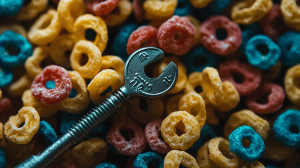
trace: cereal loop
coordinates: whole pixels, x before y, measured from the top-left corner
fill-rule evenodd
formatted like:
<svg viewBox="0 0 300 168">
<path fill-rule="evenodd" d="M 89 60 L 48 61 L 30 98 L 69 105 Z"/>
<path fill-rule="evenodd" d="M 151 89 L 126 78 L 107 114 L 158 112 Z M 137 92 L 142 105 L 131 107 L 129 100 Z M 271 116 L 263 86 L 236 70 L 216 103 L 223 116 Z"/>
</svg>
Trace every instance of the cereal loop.
<svg viewBox="0 0 300 168">
<path fill-rule="evenodd" d="M 112 69 L 114 70 L 119 74 L 120 78 L 122 84 L 124 84 L 124 68 L 125 64 L 123 60 L 119 57 L 118 56 L 106 55 L 107 56 L 103 56 L 102 59 L 101 67 L 100 71 L 104 70 L 105 69 Z"/>
<path fill-rule="evenodd" d="M 185 94 L 190 92 L 194 92 L 200 94 L 201 96 L 204 100 L 207 105 L 209 102 L 206 97 L 205 93 L 204 93 L 202 88 L 203 82 L 203 77 L 202 73 L 198 72 L 194 72 L 190 74 L 186 83 L 185 87 L 183 91 Z"/>
<path fill-rule="evenodd" d="M 213 1 L 214 0 L 190 0 L 190 1 L 195 8 L 203 8 L 207 6 L 207 5 Z"/>
<path fill-rule="evenodd" d="M 209 68 L 205 68 L 202 73 L 202 78 L 203 82 L 202 85 L 204 92 L 210 103 L 217 105 L 221 103 L 223 98 L 223 91 L 222 82 L 219 75 L 218 70 L 214 69 L 216 68 L 207 67 Z"/>
<path fill-rule="evenodd" d="M 288 69 L 285 75 L 284 84 L 286 94 L 288 98 L 292 103 L 296 105 L 300 105 L 300 80 L 299 82 L 300 74 L 300 64 L 298 64 Z"/>
<path fill-rule="evenodd" d="M 22 96 L 23 92 L 28 89 L 30 89 L 31 85 L 33 81 L 27 74 L 22 75 L 19 79 L 14 82 L 7 88 L 7 92 L 10 97 L 18 97 Z"/>
<path fill-rule="evenodd" d="M 116 12 L 113 11 L 107 15 L 103 16 L 104 21 L 106 22 L 107 26 L 115 26 L 119 25 L 125 21 L 130 15 L 133 9 L 131 2 L 127 0 L 122 0 L 117 4 L 119 5 L 115 8 Z"/>
<path fill-rule="evenodd" d="M 146 18 L 152 20 L 156 20 L 162 18 L 167 18 L 172 16 L 174 12 L 177 5 L 177 0 L 167 0 L 163 1 L 155 0 L 147 0 L 143 3 L 143 7 L 144 9 L 146 14 Z"/>
<path fill-rule="evenodd" d="M 197 158 L 197 161 L 200 167 L 200 168 L 204 167 L 203 168 L 207 167 L 208 168 L 218 168 L 218 166 L 216 166 L 212 160 L 210 160 L 209 156 L 209 152 L 208 147 L 209 141 L 207 142 L 198 150 L 196 160 Z"/>
<path fill-rule="evenodd" d="M 97 16 L 101 16 L 106 15 L 113 11 L 114 8 L 116 8 L 120 0 L 107 0 L 103 1 L 95 0 L 87 0 L 87 7 L 93 14 Z"/>
<path fill-rule="evenodd" d="M 300 24 L 299 26 L 300 20 L 300 14 L 299 7 L 296 0 L 282 0 L 281 5 L 281 11 L 283 15 L 286 25 L 290 27 L 299 31 L 300 29 Z"/>
<path fill-rule="evenodd" d="M 6 141 L 4 133 L 4 130 L 3 123 L 0 122 L 0 146 L 1 148 L 5 148 L 6 146 Z"/>
<path fill-rule="evenodd" d="M 7 23 L 9 24 L 0 25 L 0 34 L 1 34 L 6 31 L 9 30 L 13 31 L 21 35 L 26 38 L 27 38 L 27 32 L 25 28 L 21 25 L 16 23 Z"/>
<path fill-rule="evenodd" d="M 47 0 L 31 0 L 30 3 L 25 6 L 24 5 L 14 18 L 17 21 L 25 21 L 33 19 L 39 14 L 46 9 L 48 2 Z"/>
<path fill-rule="evenodd" d="M 25 107 L 21 108 L 16 116 L 11 116 L 4 126 L 4 133 L 6 138 L 10 141 L 17 144 L 25 144 L 29 143 L 38 130 L 39 129 L 40 117 L 36 110 L 32 107 L 28 106 L 29 107 Z M 22 126 L 20 125 L 25 124 Z"/>
<path fill-rule="evenodd" d="M 187 168 L 200 168 L 195 158 L 186 152 L 185 151 L 173 150 L 166 155 L 164 162 L 164 168 L 178 168 L 182 165 L 186 167 Z"/>
</svg>

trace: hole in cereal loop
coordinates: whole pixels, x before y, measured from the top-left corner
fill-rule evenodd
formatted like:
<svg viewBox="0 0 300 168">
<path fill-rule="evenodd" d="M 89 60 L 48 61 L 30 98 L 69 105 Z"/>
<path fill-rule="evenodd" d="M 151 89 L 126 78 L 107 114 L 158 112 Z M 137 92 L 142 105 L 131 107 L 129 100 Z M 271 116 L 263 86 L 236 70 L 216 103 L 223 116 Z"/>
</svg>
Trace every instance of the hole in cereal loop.
<svg viewBox="0 0 300 168">
<path fill-rule="evenodd" d="M 299 134 L 300 132 L 299 128 L 297 124 L 291 124 L 289 128 L 289 130 L 290 132 L 295 134 Z"/>
<path fill-rule="evenodd" d="M 185 126 L 183 122 L 181 121 L 179 121 L 176 126 L 176 133 L 179 137 L 186 132 L 182 131 L 180 130 L 185 130 Z M 179 129 L 180 128 L 182 129 Z"/>
<path fill-rule="evenodd" d="M 199 85 L 200 86 L 197 86 L 194 88 L 197 93 L 199 93 L 203 92 L 203 88 Z"/>
<path fill-rule="evenodd" d="M 267 92 L 267 93 L 259 97 L 256 101 L 257 103 L 262 104 L 268 104 L 269 100 L 268 101 L 268 97 L 271 92 Z"/>
<path fill-rule="evenodd" d="M 49 89 L 54 89 L 55 87 L 55 82 L 53 81 L 47 81 L 45 85 L 46 88 Z"/>
<path fill-rule="evenodd" d="M 135 135 L 134 131 L 130 129 L 121 129 L 120 132 L 120 134 L 124 137 L 126 141 L 130 141 Z"/>
<path fill-rule="evenodd" d="M 243 75 L 239 73 L 234 73 L 233 76 L 234 81 L 237 83 L 243 83 L 245 79 Z"/>
<path fill-rule="evenodd" d="M 263 55 L 267 55 L 269 53 L 269 49 L 267 45 L 265 44 L 258 44 L 257 46 L 256 44 L 256 49 Z"/>
<path fill-rule="evenodd" d="M 77 90 L 76 89 L 72 89 L 71 92 L 68 97 L 71 98 L 75 98 L 77 95 Z"/>
<path fill-rule="evenodd" d="M 141 110 L 146 112 L 148 108 L 148 104 L 145 99 L 140 99 L 139 106 L 139 107 Z"/>
<path fill-rule="evenodd" d="M 242 141 L 242 145 L 246 148 L 248 148 L 250 145 L 251 141 L 246 138 L 243 138 Z"/>
<path fill-rule="evenodd" d="M 219 28 L 221 29 L 217 29 L 216 32 L 216 38 L 221 41 L 226 39 L 228 35 L 227 36 L 227 31 L 225 29 Z"/>
<path fill-rule="evenodd" d="M 81 66 L 82 66 L 86 65 L 89 59 L 89 58 L 86 54 L 82 53 L 82 54 L 79 61 L 80 65 Z"/>
<path fill-rule="evenodd" d="M 24 122 L 20 124 L 18 128 L 22 128 L 25 124 L 25 122 Z"/>
<path fill-rule="evenodd" d="M 5 49 L 9 55 L 18 55 L 20 53 L 20 49 L 16 47 L 8 45 L 8 46 L 5 47 Z"/>
<path fill-rule="evenodd" d="M 110 85 L 105 91 L 100 94 L 100 96 L 105 96 L 106 94 L 111 92 L 112 91 L 112 87 Z"/>
<path fill-rule="evenodd" d="M 85 34 L 85 38 L 89 41 L 94 41 L 96 38 L 97 33 L 92 29 L 86 29 Z"/>
</svg>

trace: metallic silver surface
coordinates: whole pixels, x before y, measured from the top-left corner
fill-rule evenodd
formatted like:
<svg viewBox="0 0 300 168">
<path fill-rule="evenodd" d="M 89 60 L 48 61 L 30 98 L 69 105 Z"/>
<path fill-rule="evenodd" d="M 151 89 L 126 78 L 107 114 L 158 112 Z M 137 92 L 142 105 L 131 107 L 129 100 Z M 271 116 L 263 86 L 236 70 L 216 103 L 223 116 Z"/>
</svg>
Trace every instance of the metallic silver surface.
<svg viewBox="0 0 300 168">
<path fill-rule="evenodd" d="M 21 163 L 15 168 L 46 168 L 55 160 L 62 155 L 69 149 L 81 141 L 102 123 L 115 114 L 120 111 L 122 107 L 130 101 L 133 97 L 137 96 L 149 98 L 156 98 L 164 95 L 174 87 L 177 81 L 178 71 L 176 64 L 172 62 L 167 66 L 158 78 L 151 78 L 147 77 L 144 70 L 147 65 L 162 60 L 164 55 L 160 49 L 152 47 L 149 47 L 138 50 L 129 57 L 125 65 L 124 76 L 125 74 L 125 85 L 111 95 L 102 103 L 98 105 L 85 116 L 74 126 L 66 134 L 62 136 L 41 153 L 35 156 L 31 156 Z"/>
</svg>

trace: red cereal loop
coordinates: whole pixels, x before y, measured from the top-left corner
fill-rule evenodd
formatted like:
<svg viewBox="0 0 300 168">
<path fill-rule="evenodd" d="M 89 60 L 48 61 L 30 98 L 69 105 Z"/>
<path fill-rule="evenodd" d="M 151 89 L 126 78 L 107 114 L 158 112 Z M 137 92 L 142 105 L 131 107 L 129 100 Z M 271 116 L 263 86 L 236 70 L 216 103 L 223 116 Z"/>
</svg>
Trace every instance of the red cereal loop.
<svg viewBox="0 0 300 168">
<path fill-rule="evenodd" d="M 263 83 L 259 88 L 246 98 L 246 104 L 249 109 L 258 114 L 267 114 L 272 113 L 280 109 L 282 106 L 285 96 L 284 90 L 283 89 L 280 85 L 269 83 Z"/>
<path fill-rule="evenodd" d="M 158 47 L 157 34 L 158 29 L 154 27 L 149 25 L 150 26 L 142 26 L 140 27 L 131 34 L 128 40 L 127 47 L 127 53 L 130 55 L 137 50 L 144 47 Z"/>
<path fill-rule="evenodd" d="M 276 4 L 274 4 L 270 11 L 260 20 L 260 24 L 265 34 L 271 38 L 272 40 L 277 41 L 278 38 L 283 34 L 289 30 L 284 21 L 284 20 L 283 16 L 281 12 L 280 5 Z"/>
<path fill-rule="evenodd" d="M 200 28 L 200 37 L 201 41 L 206 48 L 213 53 L 225 56 L 237 50 L 239 47 L 242 41 L 242 34 L 238 24 L 230 20 L 226 17 L 225 16 L 215 15 L 216 16 L 211 16 L 208 20 L 204 21 Z M 227 34 L 227 38 L 223 40 L 219 40 L 216 35 L 218 29 L 222 29 L 226 30 Z"/>
<path fill-rule="evenodd" d="M 108 132 L 106 139 L 107 143 L 112 144 L 119 153 L 122 154 L 130 156 L 135 156 L 142 152 L 145 148 L 147 144 L 146 141 L 145 137 L 144 132 L 137 122 L 126 116 L 124 116 L 115 122 Z M 129 135 L 131 140 L 127 141 L 126 141 L 124 137 L 122 136 L 120 132 L 122 130 L 126 131 Z M 132 132 L 133 130 L 134 134 Z"/>
<path fill-rule="evenodd" d="M 77 168 L 77 166 L 75 164 L 68 161 L 60 160 L 59 160 L 55 162 L 48 167 L 49 168 Z"/>
<path fill-rule="evenodd" d="M 159 44 L 160 47 L 163 51 L 175 54 L 176 55 L 182 55 L 186 53 L 190 50 L 193 45 L 193 42 L 195 34 L 195 29 L 193 25 L 189 20 L 187 17 L 184 17 L 174 16 L 168 20 L 159 27 L 157 37 Z"/>
<path fill-rule="evenodd" d="M 140 0 L 133 0 L 133 10 L 135 17 L 135 18 L 138 22 L 142 22 L 144 20 L 144 16 L 145 12 L 143 6 L 143 2 Z"/>
<path fill-rule="evenodd" d="M 158 119 L 160 120 L 155 120 L 147 124 L 147 125 L 145 128 L 145 134 L 146 140 L 152 150 L 156 151 L 163 154 L 167 154 L 171 149 L 168 144 L 158 137 L 161 136 L 161 124 L 163 120 Z"/>
<path fill-rule="evenodd" d="M 50 65 L 50 66 L 45 67 L 44 71 L 35 77 L 35 78 L 31 86 L 32 95 L 37 99 L 41 101 L 44 105 L 48 105 L 49 106 L 57 104 L 68 97 L 72 89 L 72 85 L 70 77 L 67 70 L 59 66 L 54 65 Z M 48 89 L 45 87 L 45 83 L 49 81 L 54 81 L 55 83 L 55 88 L 53 89 Z"/>
<path fill-rule="evenodd" d="M 241 96 L 245 96 L 250 94 L 259 87 L 261 80 L 261 72 L 257 69 L 246 63 L 241 63 L 237 60 L 230 60 L 219 64 L 219 74 L 222 81 L 230 81 L 236 88 Z"/>
<path fill-rule="evenodd" d="M 15 107 L 13 106 L 12 101 L 11 103 L 10 99 L 6 98 L 2 98 L 0 101 L 0 122 L 2 123 L 6 123 L 8 120 L 10 116 L 17 114 L 17 110 L 13 108 Z"/>
<path fill-rule="evenodd" d="M 119 2 L 119 0 L 91 0 L 87 0 L 87 7 L 93 14 L 97 16 L 101 16 L 109 14 L 115 8 L 116 8 Z"/>
</svg>

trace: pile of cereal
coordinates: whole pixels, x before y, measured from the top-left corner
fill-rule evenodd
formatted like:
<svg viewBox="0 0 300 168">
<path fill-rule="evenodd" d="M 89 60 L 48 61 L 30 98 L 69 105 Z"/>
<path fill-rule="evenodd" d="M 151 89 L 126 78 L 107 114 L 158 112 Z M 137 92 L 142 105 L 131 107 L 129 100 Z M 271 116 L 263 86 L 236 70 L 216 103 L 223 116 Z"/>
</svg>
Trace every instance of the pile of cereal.
<svg viewBox="0 0 300 168">
<path fill-rule="evenodd" d="M 300 168 L 300 1 L 294 0 L 61 0 L 0 0 L 0 168 L 12 168 L 31 155 L 38 154 L 64 134 L 85 114 L 124 84 L 124 65 L 129 55 L 143 47 L 157 47 L 165 52 L 164 60 L 146 72 L 149 77 L 158 77 L 172 60 L 178 67 L 178 80 L 175 86 L 166 96 L 156 99 L 135 98 L 115 116 L 95 130 L 85 139 L 67 152 L 52 164 L 49 168 L 182 168 Z"/>
</svg>

